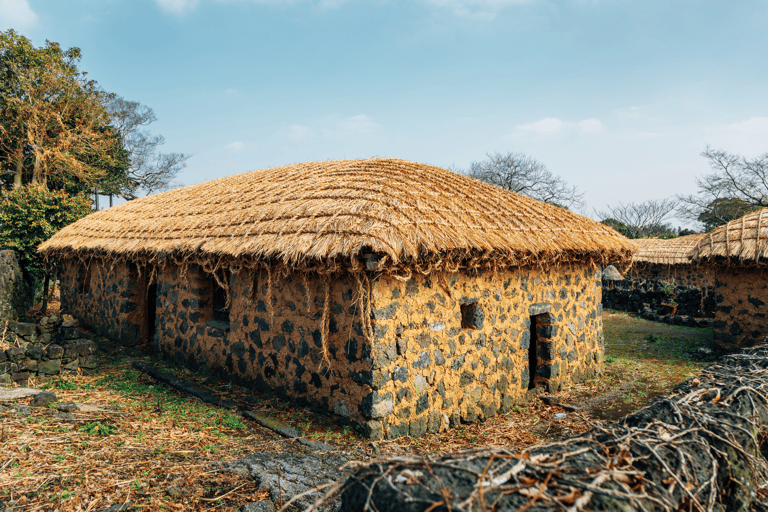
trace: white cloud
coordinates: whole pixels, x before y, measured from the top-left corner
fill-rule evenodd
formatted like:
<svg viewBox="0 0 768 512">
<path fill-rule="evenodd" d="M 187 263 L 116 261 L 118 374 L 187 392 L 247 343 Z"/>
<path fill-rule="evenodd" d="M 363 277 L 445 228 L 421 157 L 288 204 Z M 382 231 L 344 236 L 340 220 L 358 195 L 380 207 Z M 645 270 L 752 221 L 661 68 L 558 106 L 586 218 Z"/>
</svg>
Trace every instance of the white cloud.
<svg viewBox="0 0 768 512">
<path fill-rule="evenodd" d="M 491 20 L 502 10 L 510 6 L 528 4 L 538 0 L 423 0 L 428 4 L 452 12 L 455 16 L 477 18 Z"/>
<path fill-rule="evenodd" d="M 288 127 L 288 138 L 299 141 L 307 140 L 313 136 L 314 132 L 311 128 L 301 125 L 292 125 Z"/>
<path fill-rule="evenodd" d="M 742 122 L 729 125 L 727 129 L 739 132 L 749 135 L 757 135 L 768 134 L 768 118 L 764 117 L 754 117 L 750 119 Z"/>
<path fill-rule="evenodd" d="M 578 122 L 566 121 L 559 118 L 552 117 L 548 117 L 531 123 L 519 125 L 515 127 L 515 131 L 510 137 L 543 137 L 559 135 L 579 133 L 584 134 L 601 132 L 605 128 L 601 120 L 594 118 L 589 118 Z"/>
<path fill-rule="evenodd" d="M 580 121 L 577 125 L 580 131 L 590 133 L 598 132 L 603 129 L 603 125 L 601 121 L 595 118 L 591 118 Z"/>
<path fill-rule="evenodd" d="M 224 147 L 229 151 L 234 152 L 242 152 L 248 150 L 256 149 L 256 145 L 250 142 L 235 141 L 228 144 Z"/>
<path fill-rule="evenodd" d="M 10 28 L 21 30 L 34 26 L 38 19 L 37 15 L 31 8 L 27 0 L 0 0 L 0 29 L 3 30 Z"/>
<path fill-rule="evenodd" d="M 345 136 L 369 134 L 378 129 L 380 125 L 376 123 L 367 115 L 357 115 L 355 116 L 351 116 L 334 123 L 332 126 L 326 129 L 326 133 L 333 136 Z"/>
<path fill-rule="evenodd" d="M 198 5 L 198 0 L 155 0 L 160 9 L 167 13 L 179 15 L 194 9 Z"/>
<path fill-rule="evenodd" d="M 614 108 L 613 113 L 618 116 L 629 119 L 641 119 L 647 117 L 648 112 L 650 107 L 647 106 L 630 106 L 632 107 Z"/>
<path fill-rule="evenodd" d="M 544 119 L 531 123 L 517 126 L 517 130 L 525 132 L 540 133 L 551 133 L 559 131 L 565 127 L 565 123 L 559 118 L 544 118 Z"/>
<path fill-rule="evenodd" d="M 237 89 L 231 88 L 229 88 L 224 91 L 225 96 L 226 95 L 233 95 L 238 93 L 239 92 Z"/>
</svg>

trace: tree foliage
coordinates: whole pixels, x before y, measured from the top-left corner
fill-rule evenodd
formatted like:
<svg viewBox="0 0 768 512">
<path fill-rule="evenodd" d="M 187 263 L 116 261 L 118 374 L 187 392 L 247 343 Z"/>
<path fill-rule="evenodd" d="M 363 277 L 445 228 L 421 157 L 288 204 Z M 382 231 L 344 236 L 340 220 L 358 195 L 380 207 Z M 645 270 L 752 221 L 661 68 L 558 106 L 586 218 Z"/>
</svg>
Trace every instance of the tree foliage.
<svg viewBox="0 0 768 512">
<path fill-rule="evenodd" d="M 120 181 L 127 161 L 120 145 L 120 140 L 109 124 L 109 116 L 102 102 L 103 92 L 77 68 L 81 55 L 79 48 L 62 49 L 57 43 L 46 41 L 45 46 L 37 48 L 26 38 L 11 30 L 0 32 L 0 159 L 4 180 L 17 188 L 26 183 L 50 184 L 52 188 L 78 187 L 82 189 L 97 186 L 104 181 Z"/>
<path fill-rule="evenodd" d="M 678 197 L 681 203 L 680 215 L 693 221 L 701 222 L 707 231 L 734 219 L 761 208 L 768 207 L 768 152 L 752 159 L 720 150 L 714 150 L 709 147 L 700 154 L 707 159 L 711 172 L 697 179 L 698 193 Z"/>
<path fill-rule="evenodd" d="M 619 203 L 615 206 L 609 206 L 607 210 L 594 212 L 603 223 L 615 229 L 629 238 L 641 238 L 653 236 L 676 236 L 674 228 L 665 221 L 671 216 L 678 204 L 677 200 L 670 198 L 660 200 L 651 200 L 640 203 Z"/>
<path fill-rule="evenodd" d="M 27 273 L 38 279 L 50 274 L 54 269 L 37 252 L 37 246 L 48 239 L 62 228 L 92 212 L 90 198 L 83 194 L 70 195 L 63 191 L 49 190 L 45 185 L 35 184 L 22 185 L 10 191 L 4 191 L 0 197 L 0 248 L 14 250 L 18 253 L 21 265 Z"/>
<path fill-rule="evenodd" d="M 531 157 L 521 153 L 509 152 L 505 154 L 497 153 L 488 155 L 486 160 L 473 162 L 465 174 L 470 177 L 546 202 L 571 209 L 584 207 L 583 194 L 575 186 L 568 185 L 562 178 L 551 173 L 544 164 Z"/>
<path fill-rule="evenodd" d="M 165 190 L 178 186 L 174 181 L 179 172 L 186 166 L 186 162 L 190 155 L 179 153 L 159 153 L 158 148 L 166 142 L 162 135 L 153 135 L 143 128 L 156 120 L 153 110 L 135 101 L 129 101 L 111 93 L 105 97 L 105 106 L 110 116 L 112 125 L 116 130 L 122 146 L 128 154 L 129 164 L 127 170 L 127 180 L 119 186 L 118 193 L 129 200 L 137 197 L 138 190 L 147 193 Z"/>
</svg>

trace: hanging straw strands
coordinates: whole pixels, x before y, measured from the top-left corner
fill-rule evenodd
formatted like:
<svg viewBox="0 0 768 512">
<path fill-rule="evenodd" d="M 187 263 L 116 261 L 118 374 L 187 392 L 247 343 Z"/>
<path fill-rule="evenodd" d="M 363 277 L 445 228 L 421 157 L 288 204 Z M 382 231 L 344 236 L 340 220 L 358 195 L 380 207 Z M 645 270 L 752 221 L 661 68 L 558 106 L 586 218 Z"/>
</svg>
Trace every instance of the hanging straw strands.
<svg viewBox="0 0 768 512">
<path fill-rule="evenodd" d="M 599 263 L 628 259 L 634 246 L 610 228 L 569 211 L 435 167 L 394 159 L 310 162 L 227 177 L 147 197 L 92 214 L 67 227 L 39 247 L 41 252 L 52 257 L 71 257 L 79 253 L 98 253 L 100 257 L 150 261 L 172 256 L 236 260 L 268 260 L 296 270 L 338 264 L 348 269 L 355 257 L 367 251 L 381 256 L 378 270 L 401 270 L 407 267 L 430 272 L 438 262 L 441 268 L 467 265 L 471 267 L 558 263 L 579 260 Z"/>
<path fill-rule="evenodd" d="M 704 234 L 695 234 L 669 239 L 660 239 L 656 238 L 638 239 L 634 240 L 638 250 L 633 254 L 632 259 L 633 264 L 641 263 L 671 265 L 683 264 L 683 265 L 692 263 L 690 254 L 692 250 L 706 235 Z"/>
<path fill-rule="evenodd" d="M 591 432 L 559 442 L 531 447 L 520 452 L 509 449 L 484 449 L 425 457 L 391 458 L 356 464 L 352 476 L 328 490 L 324 497 L 307 510 L 318 510 L 341 495 L 341 512 L 362 511 L 447 511 L 462 512 L 488 510 L 533 511 L 584 511 L 588 510 L 665 511 L 768 510 L 768 468 L 761 452 L 768 419 L 768 345 L 763 345 L 727 356 L 705 369 L 700 377 L 685 382 L 668 398 L 656 398 L 650 405 L 614 424 L 596 424 Z"/>
<path fill-rule="evenodd" d="M 708 259 L 723 259 L 733 262 L 743 262 L 747 261 L 757 263 L 768 259 L 768 208 L 764 208 L 729 222 L 708 233 L 695 247 L 692 252 L 693 259 L 697 261 Z"/>
</svg>

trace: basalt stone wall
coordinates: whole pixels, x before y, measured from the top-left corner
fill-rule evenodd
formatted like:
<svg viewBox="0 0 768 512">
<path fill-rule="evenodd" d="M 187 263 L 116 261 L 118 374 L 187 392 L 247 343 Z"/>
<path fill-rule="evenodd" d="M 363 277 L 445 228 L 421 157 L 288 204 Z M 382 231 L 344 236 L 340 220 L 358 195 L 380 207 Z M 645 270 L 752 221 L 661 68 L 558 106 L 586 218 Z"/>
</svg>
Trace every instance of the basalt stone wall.
<svg viewBox="0 0 768 512">
<path fill-rule="evenodd" d="M 714 276 L 710 267 L 703 265 L 684 265 L 680 264 L 672 265 L 644 263 L 634 263 L 625 276 L 639 282 L 646 281 L 674 282 L 675 285 L 685 288 L 702 289 L 714 285 Z"/>
<path fill-rule="evenodd" d="M 206 368 L 217 375 L 263 390 L 270 390 L 284 396 L 302 399 L 359 423 L 364 419 L 365 401 L 371 390 L 371 348 L 366 344 L 357 302 L 359 284 L 353 276 L 345 275 L 328 278 L 314 274 L 279 276 L 245 269 L 228 274 L 229 296 L 228 321 L 214 318 L 214 295 L 216 283 L 212 276 L 192 265 L 183 272 L 177 267 L 168 266 L 158 271 L 155 345 L 160 353 L 178 362 L 197 368 Z M 330 365 L 323 361 L 323 339 L 321 328 L 326 308 L 327 287 L 327 335 L 324 340 Z"/>
<path fill-rule="evenodd" d="M 132 346 L 148 342 L 151 328 L 147 324 L 147 275 L 140 276 L 134 264 L 110 266 L 94 258 L 88 265 L 74 260 L 65 260 L 61 277 L 61 309 L 74 315 L 84 324 L 99 334 L 128 346 Z"/>
<path fill-rule="evenodd" d="M 21 316 L 32 304 L 32 296 L 28 285 L 23 276 L 15 251 L 9 250 L 0 251 L 0 322 L 14 320 Z"/>
<path fill-rule="evenodd" d="M 668 281 L 657 279 L 637 278 L 626 275 L 623 281 L 603 280 L 603 307 L 610 309 L 634 312 L 642 312 L 646 303 L 652 311 L 664 317 L 663 303 L 677 302 L 677 315 L 684 315 L 699 318 L 706 317 L 711 319 L 715 316 L 715 307 L 714 278 L 710 281 L 710 285 L 702 288 L 692 288 L 685 286 L 671 286 Z"/>
<path fill-rule="evenodd" d="M 24 387 L 31 376 L 46 377 L 59 374 L 61 370 L 75 370 L 79 368 L 91 369 L 96 367 L 98 347 L 92 340 L 82 339 L 76 326 L 63 325 L 59 317 L 46 317 L 38 324 L 15 322 L 7 322 L 2 325 L 4 333 L 0 346 L 0 385 L 15 382 Z"/>
<path fill-rule="evenodd" d="M 721 266 L 716 270 L 715 297 L 717 304 L 715 311 L 714 336 L 716 345 L 723 350 L 729 350 L 756 345 L 768 335 L 768 266 L 750 266 Z"/>
<path fill-rule="evenodd" d="M 602 370 L 603 350 L 601 288 L 593 270 L 583 265 L 556 269 L 517 269 L 495 273 L 417 275 L 406 282 L 385 275 L 373 283 L 373 391 L 367 399 L 365 414 L 371 418 L 365 425 L 370 437 L 418 436 L 461 423 L 486 419 L 524 400 L 530 389 L 538 386 L 554 391 L 569 383 L 591 377 Z"/>
</svg>

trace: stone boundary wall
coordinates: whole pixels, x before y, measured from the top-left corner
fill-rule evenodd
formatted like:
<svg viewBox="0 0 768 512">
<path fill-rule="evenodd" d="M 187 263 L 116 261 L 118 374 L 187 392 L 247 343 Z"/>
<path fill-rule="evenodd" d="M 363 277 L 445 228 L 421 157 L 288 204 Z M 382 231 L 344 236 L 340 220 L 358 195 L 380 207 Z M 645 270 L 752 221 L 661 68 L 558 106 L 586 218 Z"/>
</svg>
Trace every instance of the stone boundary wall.
<svg viewBox="0 0 768 512">
<path fill-rule="evenodd" d="M 708 265 L 676 264 L 672 265 L 666 264 L 659 264 L 639 262 L 635 262 L 624 277 L 628 277 L 635 281 L 640 281 L 657 280 L 663 282 L 673 282 L 678 286 L 685 288 L 702 289 L 714 285 L 714 274 Z"/>
<path fill-rule="evenodd" d="M 535 446 L 522 450 L 495 448 L 429 456 L 389 458 L 355 465 L 353 475 L 332 487 L 323 498 L 313 504 L 313 510 L 329 505 L 341 493 L 341 511 L 422 512 L 429 510 L 594 510 L 624 512 L 631 510 L 697 510 L 701 512 L 763 510 L 768 499 L 768 478 L 764 434 L 768 425 L 768 346 L 764 344 L 737 354 L 725 356 L 676 388 L 669 397 L 657 397 L 648 406 L 614 424 L 602 424 L 591 432 L 550 444 Z"/>
<path fill-rule="evenodd" d="M 79 368 L 94 369 L 97 365 L 98 345 L 90 340 L 81 338 L 75 321 L 71 318 L 63 322 L 56 317 L 46 318 L 39 324 L 9 322 L 3 325 L 2 343 L 0 347 L 0 384 L 9 384 L 13 382 L 25 386 L 30 377 L 47 377 L 59 374 L 63 370 L 75 370 Z"/>
<path fill-rule="evenodd" d="M 603 280 L 603 307 L 610 309 L 641 313 L 646 309 L 644 305 L 648 305 L 651 311 L 662 317 L 666 314 L 661 304 L 674 301 L 678 304 L 677 315 L 699 318 L 714 318 L 716 303 L 714 288 L 715 281 L 705 288 L 701 288 L 682 286 L 670 286 L 667 281 L 656 279 L 636 278 L 627 274 L 622 281 Z"/>
</svg>

